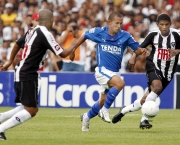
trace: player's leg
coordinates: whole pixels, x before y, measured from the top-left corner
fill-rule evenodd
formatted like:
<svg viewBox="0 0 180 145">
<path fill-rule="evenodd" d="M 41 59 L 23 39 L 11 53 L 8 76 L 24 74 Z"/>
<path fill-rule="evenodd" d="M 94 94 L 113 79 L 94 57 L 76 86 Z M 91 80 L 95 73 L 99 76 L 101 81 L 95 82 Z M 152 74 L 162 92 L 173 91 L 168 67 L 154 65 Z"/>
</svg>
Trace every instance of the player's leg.
<svg viewBox="0 0 180 145">
<path fill-rule="evenodd" d="M 91 119 L 96 116 L 97 116 L 99 112 L 103 105 L 106 98 L 106 94 L 101 94 L 100 100 L 94 104 L 88 112 L 81 115 L 82 127 L 82 131 L 89 131 L 89 129 L 90 119 Z"/>
<path fill-rule="evenodd" d="M 0 113 L 0 123 L 7 119 L 11 118 L 13 115 L 20 111 L 24 109 L 24 107 L 20 102 L 20 98 L 19 100 L 20 95 L 19 88 L 20 88 L 20 84 L 16 82 L 14 82 L 14 89 L 16 94 L 15 101 L 15 102 L 18 106 L 12 109 L 2 113 Z"/>
<path fill-rule="evenodd" d="M 143 99 L 138 99 L 134 101 L 135 102 L 129 105 L 130 106 L 125 106 L 121 107 L 118 113 L 114 115 L 113 119 L 112 120 L 113 123 L 118 123 L 116 122 L 121 121 L 121 118 L 127 113 L 137 111 L 139 110 L 144 102 L 144 101 L 149 93 L 149 91 L 146 91 L 146 92 L 142 98 Z"/>
<path fill-rule="evenodd" d="M 27 81 L 23 82 L 19 82 L 21 87 L 20 90 L 21 97 L 20 100 L 23 105 L 24 105 L 24 109 L 20 111 L 15 114 L 9 119 L 1 124 L 0 127 L 0 134 L 4 134 L 4 132 L 8 129 L 18 125 L 26 121 L 35 116 L 38 111 L 37 101 L 38 95 L 37 91 L 38 89 L 38 85 L 37 81 Z M 1 136 L 0 137 L 2 140 Z M 4 140 L 6 139 L 5 137 Z"/>
<path fill-rule="evenodd" d="M 15 102 L 17 106 L 17 107 L 14 108 L 5 112 L 1 113 L 0 114 L 0 123 L 7 119 L 11 118 L 13 115 L 20 111 L 24 109 L 24 106 L 19 102 L 21 102 L 20 99 L 20 86 L 21 88 L 20 83 L 14 82 L 14 88 L 16 95 L 14 103 Z M 39 92 L 41 84 L 41 79 L 39 74 L 38 81 L 38 92 Z"/>
<path fill-rule="evenodd" d="M 101 110 L 102 112 L 103 117 L 101 117 L 105 120 L 103 121 L 110 123 L 111 121 L 109 115 L 109 111 L 108 111 L 110 107 L 119 93 L 123 88 L 125 84 L 123 80 L 119 77 L 121 76 L 115 75 L 108 81 L 108 85 L 111 87 L 108 92 L 107 95 L 104 105 Z"/>
<path fill-rule="evenodd" d="M 0 114 L 0 123 L 7 119 L 11 118 L 13 115 L 20 111 L 24 109 L 24 107 L 25 106 L 21 105 L 19 106 L 18 106 L 8 111 L 1 113 Z"/>
<path fill-rule="evenodd" d="M 148 81 L 149 88 L 149 92 L 150 92 L 147 96 L 145 100 L 145 102 L 148 101 L 156 101 L 157 98 L 163 90 L 163 88 L 162 81 L 163 77 L 159 71 L 158 70 L 154 70 L 152 71 L 148 73 L 147 72 L 147 76 L 149 83 Z M 148 129 L 152 127 L 153 126 L 149 123 L 148 118 L 143 115 L 141 119 L 140 126 L 141 129 L 147 128 Z"/>
</svg>

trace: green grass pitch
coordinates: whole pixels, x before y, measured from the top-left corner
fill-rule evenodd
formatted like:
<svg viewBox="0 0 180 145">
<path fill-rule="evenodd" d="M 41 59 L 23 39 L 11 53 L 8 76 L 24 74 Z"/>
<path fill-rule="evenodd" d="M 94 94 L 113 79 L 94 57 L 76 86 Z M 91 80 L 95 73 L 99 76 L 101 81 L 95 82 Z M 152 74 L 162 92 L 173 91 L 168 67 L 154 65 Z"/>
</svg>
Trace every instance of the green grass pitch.
<svg viewBox="0 0 180 145">
<path fill-rule="evenodd" d="M 150 130 L 147 129 L 143 130 L 139 129 L 139 124 L 141 117 L 141 113 L 140 111 L 127 114 L 122 120 L 116 124 L 108 123 L 103 122 L 98 116 L 92 119 L 90 123 L 90 132 L 82 132 L 81 129 L 80 114 L 85 112 L 90 109 L 62 108 L 57 109 L 51 108 L 40 108 L 37 116 L 30 120 L 20 125 L 10 129 L 5 132 L 8 141 L 0 141 L 2 145 L 180 145 L 180 110 L 169 110 L 161 109 L 158 115 L 154 118 L 152 122 L 153 126 Z M 110 109 L 111 118 L 120 109 L 114 109 Z M 5 107 L 1 107 L 0 112 L 6 111 L 12 108 Z"/>
</svg>

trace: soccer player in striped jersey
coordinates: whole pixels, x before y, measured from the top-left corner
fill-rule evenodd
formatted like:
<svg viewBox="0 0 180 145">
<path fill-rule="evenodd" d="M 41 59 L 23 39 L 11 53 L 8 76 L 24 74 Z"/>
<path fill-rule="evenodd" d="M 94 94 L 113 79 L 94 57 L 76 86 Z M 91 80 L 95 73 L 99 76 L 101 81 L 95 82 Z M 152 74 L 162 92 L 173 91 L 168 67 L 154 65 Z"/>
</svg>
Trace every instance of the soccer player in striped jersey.
<svg viewBox="0 0 180 145">
<path fill-rule="evenodd" d="M 89 39 L 97 43 L 97 57 L 98 65 L 95 70 L 95 77 L 97 81 L 100 85 L 101 87 L 99 91 L 102 94 L 100 100 L 94 104 L 90 110 L 88 112 L 81 115 L 82 123 L 82 131 L 89 131 L 89 125 L 90 119 L 96 116 L 100 110 L 101 108 L 101 115 L 100 115 L 104 121 L 110 123 L 111 121 L 109 117 L 109 113 L 108 111 L 111 105 L 114 101 L 116 97 L 123 88 L 125 84 L 123 80 L 121 78 L 119 72 L 120 67 L 121 69 L 121 63 L 124 52 L 127 47 L 128 46 L 132 48 L 137 55 L 141 54 L 146 51 L 148 51 L 144 48 L 140 48 L 139 45 L 128 32 L 121 30 L 122 20 L 123 22 L 123 16 L 119 13 L 115 12 L 111 13 L 108 19 L 108 26 L 102 27 L 93 28 L 85 32 L 78 40 L 77 44 L 75 45 L 75 49 L 87 39 Z M 70 56 L 71 60 L 73 60 L 75 55 L 74 50 L 72 54 Z"/>
<path fill-rule="evenodd" d="M 151 32 L 147 35 L 145 39 L 140 45 L 140 46 L 145 48 L 149 45 L 153 46 L 152 47 L 152 50 L 150 54 L 146 59 L 146 73 L 148 81 L 148 90 L 145 94 L 142 99 L 138 99 L 134 101 L 134 103 L 128 106 L 120 108 L 120 111 L 113 117 L 112 122 L 115 123 L 122 120 L 121 119 L 126 113 L 136 111 L 140 109 L 142 105 L 145 101 L 155 101 L 157 98 L 168 85 L 172 79 L 174 75 L 178 60 L 178 59 L 180 52 L 180 36 L 178 30 L 170 28 L 171 24 L 171 20 L 169 16 L 166 14 L 160 14 L 157 19 L 157 24 L 159 28 L 159 31 L 155 31 Z M 148 122 L 148 118 L 144 117 L 143 115 L 140 124 L 140 128 L 144 129 L 145 128 L 150 128 L 153 126 Z"/>
<path fill-rule="evenodd" d="M 20 48 L 24 48 L 23 52 L 22 59 L 18 65 L 15 70 L 15 81 L 14 86 L 16 94 L 15 103 L 21 103 L 21 105 L 13 109 L 3 113 L 0 113 L 0 122 L 5 121 L 3 120 L 9 119 L 4 122 L 0 125 L 0 140 L 6 140 L 5 131 L 10 128 L 18 125 L 30 119 L 35 116 L 38 111 L 38 76 L 39 78 L 38 71 L 41 66 L 41 63 L 49 48 L 55 55 L 58 55 L 64 58 L 70 54 L 73 49 L 73 40 L 72 42 L 72 46 L 67 49 L 63 49 L 55 40 L 53 36 L 49 31 L 52 26 L 53 22 L 53 15 L 51 11 L 47 9 L 39 10 L 39 25 L 27 31 L 25 35 L 18 40 L 16 42 L 11 53 L 10 59 L 4 64 L 0 66 L 0 71 L 5 71 L 12 63 L 16 55 Z"/>
</svg>

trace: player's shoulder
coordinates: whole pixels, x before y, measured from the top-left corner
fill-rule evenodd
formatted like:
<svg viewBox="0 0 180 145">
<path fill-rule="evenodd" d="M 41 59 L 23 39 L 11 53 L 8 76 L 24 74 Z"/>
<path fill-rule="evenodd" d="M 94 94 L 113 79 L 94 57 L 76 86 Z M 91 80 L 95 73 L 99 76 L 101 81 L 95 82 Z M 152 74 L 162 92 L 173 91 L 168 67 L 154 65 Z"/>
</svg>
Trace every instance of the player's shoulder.
<svg viewBox="0 0 180 145">
<path fill-rule="evenodd" d="M 39 32 L 38 36 L 40 33 L 40 37 L 43 39 L 46 38 L 46 40 L 50 41 L 54 41 L 54 37 L 50 31 L 48 31 L 48 29 L 44 26 L 38 26 L 36 27 L 37 29 L 38 32 L 39 30 L 38 34 Z"/>
<path fill-rule="evenodd" d="M 160 33 L 160 31 L 156 30 L 152 31 L 151 31 L 147 33 L 147 37 L 153 37 Z"/>
<path fill-rule="evenodd" d="M 118 33 L 118 35 L 122 35 L 121 34 L 128 36 L 130 36 L 132 35 L 128 32 L 124 30 L 120 30 Z"/>
<path fill-rule="evenodd" d="M 170 28 L 171 33 L 176 33 L 180 35 L 180 30 L 174 28 Z"/>
<path fill-rule="evenodd" d="M 106 27 L 96 27 L 89 29 L 88 32 L 91 33 L 99 33 L 104 31 L 108 28 Z"/>
<path fill-rule="evenodd" d="M 50 33 L 46 27 L 45 26 L 41 26 L 39 25 L 34 28 L 41 30 L 40 31 L 45 34 L 49 34 Z"/>
</svg>

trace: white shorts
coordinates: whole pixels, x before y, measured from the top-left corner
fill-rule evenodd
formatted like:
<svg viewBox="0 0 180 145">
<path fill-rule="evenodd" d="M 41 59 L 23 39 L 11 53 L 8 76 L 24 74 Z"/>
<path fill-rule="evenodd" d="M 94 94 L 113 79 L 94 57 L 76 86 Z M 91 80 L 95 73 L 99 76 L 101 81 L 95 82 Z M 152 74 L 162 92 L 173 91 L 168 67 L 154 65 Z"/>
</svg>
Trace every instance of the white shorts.
<svg viewBox="0 0 180 145">
<path fill-rule="evenodd" d="M 109 70 L 104 67 L 96 67 L 95 72 L 95 77 L 97 81 L 100 85 L 99 93 L 104 94 L 105 92 L 105 90 L 109 90 L 109 87 L 107 83 L 114 75 L 116 75 L 120 77 L 120 73 L 118 72 L 114 72 Z"/>
</svg>

